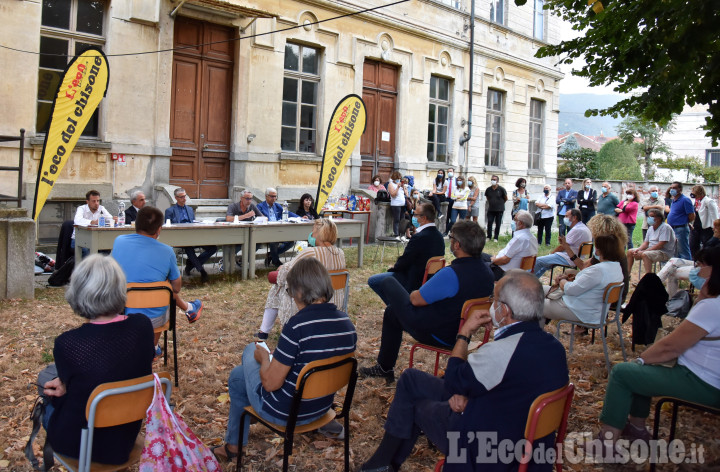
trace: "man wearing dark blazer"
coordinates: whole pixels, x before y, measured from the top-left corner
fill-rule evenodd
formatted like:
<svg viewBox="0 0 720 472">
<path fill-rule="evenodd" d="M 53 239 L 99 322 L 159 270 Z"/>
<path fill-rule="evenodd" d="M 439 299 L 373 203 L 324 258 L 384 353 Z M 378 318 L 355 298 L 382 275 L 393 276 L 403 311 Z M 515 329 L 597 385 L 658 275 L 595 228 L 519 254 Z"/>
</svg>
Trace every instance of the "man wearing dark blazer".
<svg viewBox="0 0 720 472">
<path fill-rule="evenodd" d="M 187 199 L 186 191 L 182 188 L 178 188 L 173 192 L 177 203 L 165 210 L 165 219 L 170 220 L 172 224 L 185 223 L 193 223 L 194 219 L 194 213 L 193 209 L 185 204 Z M 197 270 L 201 276 L 201 280 L 204 284 L 208 279 L 208 275 L 203 266 L 217 250 L 217 246 L 202 246 L 203 251 L 199 257 L 195 253 L 195 247 L 185 247 L 183 248 L 187 255 L 188 259 L 185 269 L 185 275 L 189 276 L 193 268 Z"/>
<path fill-rule="evenodd" d="M 257 209 L 271 222 L 282 221 L 283 211 L 283 206 L 277 203 L 278 194 L 276 189 L 270 187 L 266 189 L 265 196 L 266 200 L 257 205 Z M 283 265 L 278 256 L 289 250 L 294 245 L 294 241 L 290 241 L 279 243 L 268 243 L 270 255 L 265 260 L 266 267 L 271 263 L 277 267 Z M 295 213 L 288 211 L 288 217 L 299 217 Z"/>
<path fill-rule="evenodd" d="M 393 266 L 387 272 L 371 276 L 368 281 L 369 285 L 388 306 L 389 302 L 383 292 L 382 283 L 385 278 L 394 277 L 409 293 L 420 288 L 427 262 L 431 257 L 445 255 L 445 243 L 442 235 L 435 225 L 436 212 L 434 206 L 430 203 L 423 203 L 416 210 L 413 219 L 413 224 L 417 223 L 418 228 L 415 233 L 410 239 L 403 253 Z"/>
<path fill-rule="evenodd" d="M 131 206 L 125 212 L 125 220 L 126 224 L 130 224 L 137 220 L 137 213 L 140 209 L 144 207 L 146 200 L 145 194 L 141 190 L 137 190 L 131 193 Z"/>
</svg>

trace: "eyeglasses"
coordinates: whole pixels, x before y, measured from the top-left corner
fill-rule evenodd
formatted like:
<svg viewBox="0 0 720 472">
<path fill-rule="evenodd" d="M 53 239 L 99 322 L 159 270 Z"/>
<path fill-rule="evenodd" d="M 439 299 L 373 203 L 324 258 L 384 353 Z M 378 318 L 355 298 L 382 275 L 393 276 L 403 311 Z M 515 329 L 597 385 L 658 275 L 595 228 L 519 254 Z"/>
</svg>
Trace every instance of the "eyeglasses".
<svg viewBox="0 0 720 472">
<path fill-rule="evenodd" d="M 267 195 L 267 197 L 275 199 L 279 197 L 276 195 Z"/>
<path fill-rule="evenodd" d="M 453 235 L 449 235 L 448 238 L 450 240 L 452 240 L 457 241 L 456 237 L 455 239 Z"/>
<path fill-rule="evenodd" d="M 248 201 L 252 201 L 253 198 L 251 197 L 244 197 L 241 199 Z"/>
<path fill-rule="evenodd" d="M 186 197 L 186 195 L 178 195 L 177 194 L 176 199 L 185 199 Z"/>
</svg>

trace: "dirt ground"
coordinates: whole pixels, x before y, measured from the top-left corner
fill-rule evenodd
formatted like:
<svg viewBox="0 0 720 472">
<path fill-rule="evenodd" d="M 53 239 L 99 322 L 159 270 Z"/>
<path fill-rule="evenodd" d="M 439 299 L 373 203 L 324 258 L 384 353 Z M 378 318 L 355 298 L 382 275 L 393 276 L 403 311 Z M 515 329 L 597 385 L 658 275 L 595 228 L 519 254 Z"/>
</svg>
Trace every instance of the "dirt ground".
<svg viewBox="0 0 720 472">
<path fill-rule="evenodd" d="M 186 299 L 201 298 L 206 306 L 201 319 L 192 326 L 179 319 L 178 340 L 180 386 L 172 394 L 176 409 L 195 433 L 208 445 L 222 444 L 228 414 L 227 380 L 230 370 L 241 361 L 242 348 L 251 341 L 259 326 L 268 288 L 265 270 L 259 270 L 257 280 L 243 281 L 237 276 L 213 275 L 209 284 L 200 285 L 197 278 L 186 279 L 183 293 Z M 82 323 L 65 302 L 63 288 L 36 289 L 36 300 L 5 300 L 0 302 L 0 470 L 25 471 L 33 470 L 22 454 L 31 430 L 29 414 L 36 396 L 34 382 L 37 374 L 52 358 L 54 337 Z M 568 425 L 569 438 L 577 439 L 596 432 L 607 380 L 601 341 L 591 346 L 589 336 L 576 338 L 574 353 L 568 356 L 571 381 L 577 386 Z M 375 247 L 366 247 L 365 267 L 357 268 L 357 249 L 346 248 L 346 257 L 351 275 L 349 314 L 356 326 L 359 338 L 357 355 L 361 366 L 373 363 L 379 347 L 383 305 L 367 285 L 369 275 L 385 270 L 391 261 L 386 251 L 384 264 L 372 263 Z M 381 380 L 367 379 L 358 381 L 351 416 L 351 465 L 355 471 L 372 454 L 380 440 L 388 408 L 394 393 L 394 384 L 387 386 Z M 681 411 L 676 438 L 704 447 L 704 465 L 685 464 L 660 466 L 658 470 L 720 470 L 720 423 L 717 416 Z M 343 444 L 316 433 L 296 435 L 291 471 L 342 471 Z M 282 461 L 282 441 L 260 425 L 254 425 L 252 429 L 243 468 L 249 471 L 280 470 Z M 431 471 L 441 455 L 422 438 L 402 471 Z M 617 333 L 610 327 L 609 344 L 613 362 L 622 362 Z M 407 364 L 411 339 L 406 336 L 396 371 L 397 376 Z M 604 470 L 599 464 L 565 464 L 564 470 Z M 604 467 L 615 470 L 646 470 L 646 464 Z M 432 368 L 429 357 L 421 357 L 419 367 L 427 371 Z M 44 442 L 44 432 L 35 443 L 36 456 L 41 459 L 40 445 Z M 276 344 L 279 330 L 276 325 L 268 344 L 272 347 Z M 678 323 L 665 317 L 666 333 Z M 486 250 L 494 254 L 503 244 L 489 244 Z M 224 471 L 235 471 L 235 465 L 221 462 Z M 667 438 L 669 421 L 664 421 L 661 433 Z M 630 340 L 630 326 L 624 326 L 625 339 Z M 567 347 L 570 336 L 563 336 L 562 341 Z M 156 367 L 162 371 L 161 361 Z"/>
</svg>

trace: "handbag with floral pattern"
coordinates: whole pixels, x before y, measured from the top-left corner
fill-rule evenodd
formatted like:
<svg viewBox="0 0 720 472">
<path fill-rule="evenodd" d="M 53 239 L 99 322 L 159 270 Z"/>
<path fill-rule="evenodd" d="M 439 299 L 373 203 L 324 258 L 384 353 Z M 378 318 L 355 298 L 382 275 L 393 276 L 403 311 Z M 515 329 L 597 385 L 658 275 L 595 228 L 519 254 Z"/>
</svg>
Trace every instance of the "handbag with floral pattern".
<svg viewBox="0 0 720 472">
<path fill-rule="evenodd" d="M 210 472 L 221 471 L 220 467 L 212 451 L 200 441 L 185 423 L 178 413 L 173 413 L 163 393 L 159 377 L 155 374 L 155 389 L 152 404 L 147 410 L 145 443 L 141 455 L 139 471 L 144 472 L 206 471 Z"/>
</svg>

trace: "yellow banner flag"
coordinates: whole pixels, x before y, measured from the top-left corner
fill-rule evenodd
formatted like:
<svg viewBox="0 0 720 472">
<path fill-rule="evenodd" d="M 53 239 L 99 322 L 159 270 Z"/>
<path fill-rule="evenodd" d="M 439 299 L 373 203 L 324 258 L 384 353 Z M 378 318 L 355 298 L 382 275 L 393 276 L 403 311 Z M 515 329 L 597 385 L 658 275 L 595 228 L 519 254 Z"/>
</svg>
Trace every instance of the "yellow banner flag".
<svg viewBox="0 0 720 472">
<path fill-rule="evenodd" d="M 59 86 L 52 107 L 49 129 L 46 134 L 38 172 L 32 218 L 37 219 L 55 183 L 60 172 L 68 160 L 79 138 L 106 92 L 109 78 L 109 68 L 106 56 L 99 48 L 90 47 L 71 61 L 68 65 Z"/>
<path fill-rule="evenodd" d="M 364 103 L 359 95 L 351 94 L 341 100 L 332 115 L 328 128 L 323 156 L 323 161 L 315 204 L 316 211 L 322 210 L 325 203 L 359 139 L 364 132 L 366 124 L 366 111 Z"/>
</svg>

